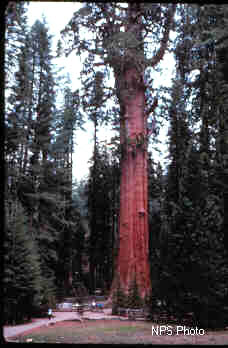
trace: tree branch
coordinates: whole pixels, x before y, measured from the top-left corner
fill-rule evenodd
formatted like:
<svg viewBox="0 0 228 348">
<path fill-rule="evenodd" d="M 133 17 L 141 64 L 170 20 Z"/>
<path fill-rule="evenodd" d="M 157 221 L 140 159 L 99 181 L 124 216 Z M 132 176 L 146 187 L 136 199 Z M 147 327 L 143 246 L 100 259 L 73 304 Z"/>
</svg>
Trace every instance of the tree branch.
<svg viewBox="0 0 228 348">
<path fill-rule="evenodd" d="M 97 63 L 94 63 L 93 66 L 105 66 L 106 64 L 104 61 L 103 63 L 101 62 Z"/>
<path fill-rule="evenodd" d="M 166 20 L 165 25 L 164 24 L 165 29 L 163 37 L 161 41 L 161 45 L 158 51 L 154 57 L 152 59 L 148 60 L 146 65 L 152 67 L 158 64 L 160 60 L 162 60 L 163 57 L 165 53 L 165 51 L 167 47 L 171 25 L 173 21 L 173 19 L 175 12 L 176 8 L 176 4 L 172 4 L 172 7 L 168 12 Z"/>
<path fill-rule="evenodd" d="M 158 100 L 156 96 L 155 99 L 151 107 L 146 112 L 146 117 L 148 118 L 151 113 L 153 113 L 158 104 Z"/>
<path fill-rule="evenodd" d="M 147 133 L 148 139 L 154 132 L 155 134 L 156 128 L 156 122 L 155 117 L 152 121 L 152 124 L 151 129 L 147 129 Z"/>
</svg>

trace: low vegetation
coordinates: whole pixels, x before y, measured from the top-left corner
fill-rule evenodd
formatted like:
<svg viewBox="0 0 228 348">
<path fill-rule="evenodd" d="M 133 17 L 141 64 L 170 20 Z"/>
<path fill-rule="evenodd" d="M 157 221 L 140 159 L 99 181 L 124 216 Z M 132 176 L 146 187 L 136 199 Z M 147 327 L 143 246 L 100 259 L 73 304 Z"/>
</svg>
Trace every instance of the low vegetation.
<svg viewBox="0 0 228 348">
<path fill-rule="evenodd" d="M 194 344 L 198 343 L 209 344 L 228 344 L 228 335 L 227 331 L 223 331 L 216 333 L 208 332 L 203 336 L 194 336 L 174 335 L 170 336 L 166 335 L 156 336 L 152 336 L 152 324 L 148 322 L 143 322 L 111 320 L 97 320 L 95 321 L 85 321 L 82 323 L 71 321 L 57 324 L 54 326 L 44 327 L 36 330 L 28 334 L 22 335 L 19 337 L 15 337 L 10 341 L 33 343 L 49 343 L 90 344 L 137 344 L 141 343 L 145 344 L 149 344 L 153 343 L 158 344 Z"/>
</svg>

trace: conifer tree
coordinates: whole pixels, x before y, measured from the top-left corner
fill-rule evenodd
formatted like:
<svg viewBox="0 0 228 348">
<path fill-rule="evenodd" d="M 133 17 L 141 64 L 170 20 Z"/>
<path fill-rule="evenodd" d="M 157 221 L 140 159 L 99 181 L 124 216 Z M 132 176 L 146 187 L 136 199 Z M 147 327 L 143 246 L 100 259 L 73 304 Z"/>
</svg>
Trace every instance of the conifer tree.
<svg viewBox="0 0 228 348">
<path fill-rule="evenodd" d="M 43 282 L 40 265 L 39 252 L 36 242 L 28 233 L 28 223 L 25 211 L 20 204 L 17 211 L 17 212 L 11 222 L 7 224 L 4 248 L 5 252 L 3 284 L 4 306 L 4 319 L 5 323 L 18 323 L 26 319 L 30 319 L 33 314 L 38 310 L 43 294 Z"/>
<path fill-rule="evenodd" d="M 194 5 L 182 7 L 180 32 L 181 38 L 175 49 L 177 61 L 177 75 L 173 84 L 173 88 L 170 112 L 171 117 L 169 134 L 170 138 L 170 151 L 171 161 L 168 171 L 165 206 L 165 216 L 162 220 L 161 232 L 165 232 L 160 249 L 160 269 L 158 281 L 153 283 L 157 288 L 154 292 L 166 302 L 166 308 L 174 315 L 181 319 L 188 312 L 194 313 L 196 324 L 202 327 L 224 327 L 227 316 L 224 306 L 227 296 L 227 254 L 224 248 L 222 238 L 223 214 L 221 194 L 214 179 L 217 165 L 217 156 L 214 139 L 218 131 L 217 124 L 214 117 L 224 118 L 224 112 L 220 113 L 219 92 L 216 88 L 216 79 L 214 74 L 218 73 L 218 68 L 215 64 L 215 57 L 210 35 L 207 30 L 209 23 L 216 24 L 216 7 L 206 6 L 203 10 Z M 197 66 L 200 74 L 191 82 L 190 74 Z M 194 95 L 194 103 L 185 103 L 187 94 Z M 200 120 L 200 132 L 196 133 L 196 125 Z M 205 44 L 201 41 L 209 39 L 210 45 Z M 197 52 L 194 56 L 191 52 Z M 188 41 L 184 40 L 188 36 Z"/>
<path fill-rule="evenodd" d="M 13 86 L 12 82 L 13 80 L 12 78 L 17 67 L 18 63 L 17 59 L 20 52 L 21 48 L 24 44 L 25 37 L 27 30 L 27 13 L 26 15 L 27 10 L 25 2 L 18 2 L 20 3 L 13 2 L 9 2 L 6 7 L 5 12 L 5 30 L 6 28 L 5 35 L 5 85 L 7 89 Z"/>
<path fill-rule="evenodd" d="M 166 50 L 170 31 L 173 24 L 173 18 L 176 6 L 172 5 L 140 4 L 132 3 L 126 4 L 86 4 L 76 12 L 66 28 L 62 31 L 63 35 L 73 38 L 73 44 L 65 49 L 68 55 L 73 49 L 78 54 L 87 53 L 87 58 L 85 62 L 85 69 L 88 73 L 96 66 L 103 67 L 106 74 L 111 69 L 115 79 L 114 90 L 111 86 L 104 90 L 110 97 L 110 91 L 115 93 L 115 98 L 119 105 L 120 139 L 123 152 L 121 170 L 120 206 L 119 227 L 120 239 L 118 259 L 116 267 L 116 277 L 119 273 L 121 283 L 126 292 L 131 280 L 135 275 L 141 296 L 145 296 L 151 287 L 150 281 L 148 253 L 148 222 L 147 199 L 147 117 L 155 109 L 156 101 L 152 105 L 148 105 L 148 112 L 146 112 L 145 90 L 147 86 L 144 79 L 145 69 L 151 67 L 155 67 L 162 59 Z M 160 45 L 159 49 L 151 54 L 148 39 L 149 35 L 153 35 L 153 40 Z M 86 39 L 80 35 L 83 26 L 90 31 L 91 39 Z M 115 287 L 115 279 L 112 286 Z M 105 102 L 105 97 L 101 102 Z"/>
<path fill-rule="evenodd" d="M 227 100 L 228 90 L 228 66 L 227 62 L 228 52 L 228 42 L 227 33 L 228 23 L 227 25 L 228 5 L 221 5 L 220 10 L 216 9 L 216 19 L 215 23 L 217 31 L 216 43 L 217 61 L 217 71 L 220 78 L 217 82 L 217 86 L 216 91 L 219 91 L 219 114 L 218 129 L 219 133 L 217 142 L 218 158 L 218 165 L 217 169 L 220 174 L 218 175 L 221 186 L 223 193 L 223 208 L 224 216 L 223 227 L 224 241 L 228 251 L 228 233 L 227 235 L 228 221 L 227 215 L 228 207 L 228 160 L 227 162 L 228 148 L 227 140 L 228 124 L 227 114 L 228 106 Z"/>
<path fill-rule="evenodd" d="M 18 59 L 18 64 L 15 70 L 15 85 L 11 88 L 7 104 L 7 116 L 6 123 L 9 131 L 13 131 L 13 127 L 16 134 L 14 142 L 15 146 L 8 149 L 7 158 L 7 194 L 9 198 L 8 211 L 9 209 L 9 223 L 11 223 L 12 218 L 17 212 L 17 207 L 20 202 L 23 206 L 28 217 L 29 230 L 31 238 L 35 239 L 39 253 L 42 272 L 42 277 L 46 278 L 46 282 L 42 286 L 52 291 L 54 287 L 54 273 L 53 268 L 56 261 L 55 245 L 57 236 L 47 221 L 50 216 L 47 212 L 48 209 L 53 209 L 56 203 L 53 193 L 50 192 L 47 183 L 50 172 L 50 152 L 52 123 L 51 118 L 55 110 L 55 99 L 54 92 L 55 84 L 51 66 L 50 42 L 45 25 L 37 20 L 30 32 L 26 33 L 26 38 L 20 52 Z M 15 170 L 15 176 L 13 170 Z"/>
<path fill-rule="evenodd" d="M 12 75 L 14 83 L 12 86 L 7 85 L 5 154 L 6 158 L 6 180 L 5 184 L 7 237 L 6 246 L 6 272 L 13 272 L 13 267 L 7 263 L 11 259 L 10 239 L 17 236 L 15 224 L 15 218 L 22 213 L 20 225 L 20 248 L 18 248 L 18 258 L 24 256 L 26 248 L 30 248 L 31 254 L 39 261 L 25 260 L 26 265 L 22 267 L 16 266 L 19 273 L 16 285 L 6 277 L 6 285 L 8 295 L 17 288 L 17 296 L 29 299 L 28 306 L 17 303 L 17 298 L 12 299 L 16 301 L 10 308 L 8 320 L 14 320 L 12 312 L 18 309 L 18 320 L 22 320 L 30 313 L 38 311 L 40 302 L 45 306 L 54 302 L 57 288 L 62 289 L 67 285 L 76 263 L 81 264 L 80 257 L 83 250 L 84 232 L 78 208 L 72 200 L 72 169 L 73 135 L 74 130 L 82 125 L 81 115 L 78 109 L 78 91 L 73 92 L 67 87 L 64 92 L 64 104 L 63 109 L 57 111 L 55 97 L 57 86 L 55 71 L 52 63 L 51 42 L 45 22 L 36 21 L 30 30 L 25 29 L 25 23 L 17 18 L 16 22 L 10 22 L 6 50 L 7 63 L 10 67 L 11 52 L 13 38 L 18 38 L 18 45 L 15 49 L 15 66 L 7 72 L 7 78 Z M 28 298 L 20 283 L 24 278 L 32 297 Z M 61 259 L 62 251 L 67 243 L 64 237 L 71 235 L 66 252 L 67 256 Z M 27 266 L 29 262 L 35 265 L 39 271 L 29 272 Z M 16 33 L 12 25 L 17 25 L 17 31 L 23 27 L 24 31 Z M 23 6 L 15 6 L 22 9 L 19 15 L 24 16 Z M 22 274 L 23 267 L 26 269 L 27 274 Z M 55 115 L 59 114 L 59 120 Z"/>
<path fill-rule="evenodd" d="M 118 174 L 117 169 L 112 162 L 115 160 L 105 146 L 101 146 L 98 142 L 96 148 L 96 158 L 94 154 L 92 161 L 92 167 L 91 165 L 88 187 L 88 209 L 90 225 L 90 247 L 89 252 L 90 262 L 91 290 L 94 291 L 96 286 L 104 289 L 105 290 L 110 287 L 113 274 L 112 275 L 113 259 L 113 246 L 115 241 L 114 230 L 116 221 L 112 218 L 117 214 L 117 208 L 118 192 L 113 192 L 118 190 Z"/>
<path fill-rule="evenodd" d="M 79 127 L 82 128 L 83 120 L 79 109 L 78 90 L 72 92 L 70 88 L 70 81 L 68 77 L 67 82 L 63 89 L 63 104 L 57 115 L 55 122 L 56 128 L 56 135 L 51 147 L 54 160 L 54 166 L 56 173 L 56 182 L 54 186 L 54 190 L 57 190 L 61 198 L 61 209 L 56 211 L 62 231 L 60 238 L 61 241 L 58 250 L 59 256 L 61 260 L 58 260 L 58 267 L 56 268 L 59 278 L 58 283 L 65 289 L 66 293 L 72 292 L 73 268 L 73 258 L 75 246 L 73 245 L 73 241 L 77 233 L 80 234 L 78 227 L 80 216 L 78 209 L 76 209 L 72 200 L 73 178 L 72 158 L 74 149 L 74 133 Z"/>
</svg>

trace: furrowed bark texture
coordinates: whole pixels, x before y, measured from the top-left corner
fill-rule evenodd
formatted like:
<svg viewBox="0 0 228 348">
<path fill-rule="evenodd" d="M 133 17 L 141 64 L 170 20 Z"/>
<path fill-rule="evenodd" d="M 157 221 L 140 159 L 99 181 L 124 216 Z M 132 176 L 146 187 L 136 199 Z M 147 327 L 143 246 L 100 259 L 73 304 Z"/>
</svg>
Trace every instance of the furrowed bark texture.
<svg viewBox="0 0 228 348">
<path fill-rule="evenodd" d="M 128 20 L 125 28 L 126 32 L 133 33 L 140 44 L 135 49 L 126 49 L 125 56 L 124 69 L 120 73 L 113 65 L 116 83 L 119 88 L 118 98 L 120 103 L 121 114 L 120 129 L 120 139 L 122 151 L 121 174 L 120 199 L 119 234 L 119 246 L 117 263 L 117 267 L 112 286 L 110 297 L 117 286 L 118 280 L 122 289 L 127 293 L 131 283 L 135 278 L 140 295 L 144 297 L 151 292 L 151 286 L 149 260 L 148 202 L 147 152 L 147 121 L 148 111 L 145 115 L 145 92 L 144 73 L 145 65 L 141 65 L 137 59 L 138 53 L 144 53 L 142 34 L 143 26 L 140 3 L 129 3 L 128 12 L 127 16 Z M 171 5 L 168 10 L 164 27 L 164 32 L 160 47 L 156 55 L 145 63 L 153 67 L 163 58 L 168 42 L 169 34 L 175 11 L 176 5 Z M 157 100 L 155 100 L 151 111 L 153 111 L 157 104 Z"/>
<path fill-rule="evenodd" d="M 117 264 L 117 272 L 116 277 L 119 278 L 121 286 L 126 293 L 135 277 L 140 294 L 143 298 L 151 289 L 150 274 L 148 254 L 149 249 L 148 244 L 149 235 L 148 228 L 148 189 L 147 166 L 147 121 L 144 113 L 145 107 L 145 100 L 143 80 L 136 69 L 129 69 L 124 75 L 129 94 L 125 99 L 124 106 L 125 111 L 121 121 L 121 143 L 123 154 L 122 153 L 121 174 L 120 201 L 119 234 L 119 248 Z"/>
</svg>

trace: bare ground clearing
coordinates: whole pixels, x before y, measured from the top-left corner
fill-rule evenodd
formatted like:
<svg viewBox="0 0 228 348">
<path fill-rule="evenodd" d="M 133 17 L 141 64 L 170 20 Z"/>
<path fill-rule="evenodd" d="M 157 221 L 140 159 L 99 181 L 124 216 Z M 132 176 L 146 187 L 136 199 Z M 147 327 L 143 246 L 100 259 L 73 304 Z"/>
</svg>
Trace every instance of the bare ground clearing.
<svg viewBox="0 0 228 348">
<path fill-rule="evenodd" d="M 136 344 L 144 343 L 151 344 L 182 344 L 223 345 L 228 344 L 228 330 L 214 331 L 206 331 L 205 335 L 199 336 L 200 335 L 189 336 L 181 334 L 176 335 L 175 330 L 173 335 L 152 335 L 152 325 L 156 326 L 157 325 L 150 322 L 140 321 L 126 321 L 109 319 L 107 320 L 84 320 L 82 323 L 77 320 L 69 320 L 55 323 L 52 325 L 32 329 L 14 337 L 8 340 L 16 342 L 51 343 L 95 343 L 99 344 L 103 343 L 110 344 L 125 344 L 123 343 Z"/>
</svg>

